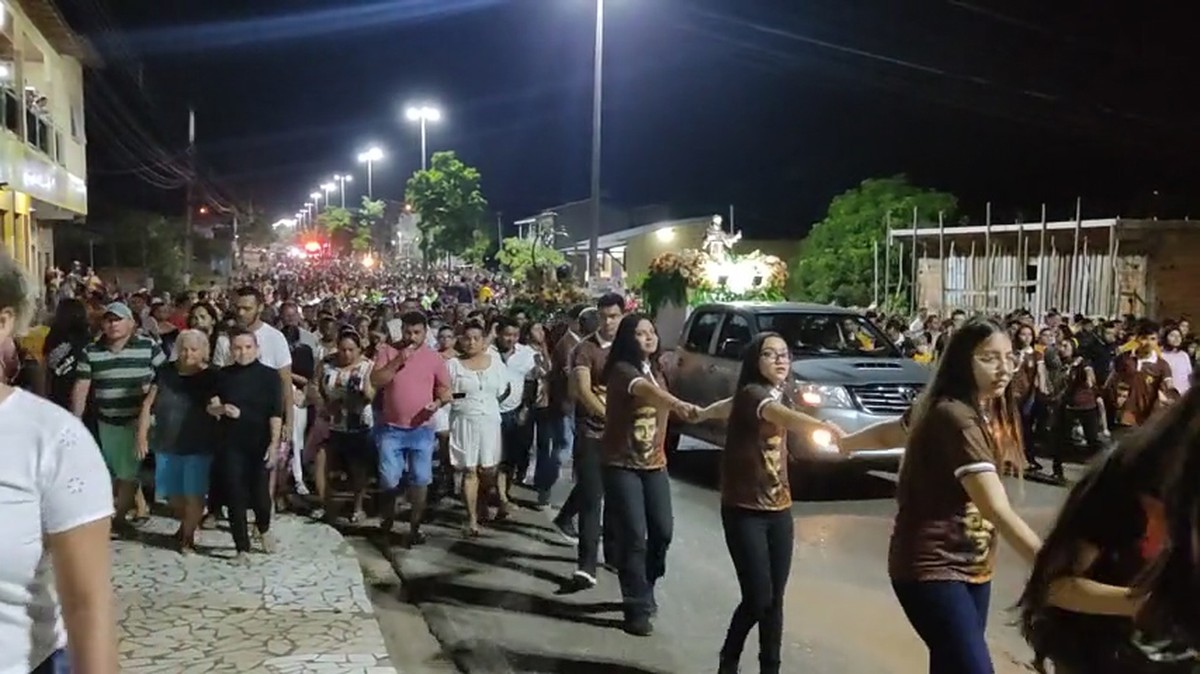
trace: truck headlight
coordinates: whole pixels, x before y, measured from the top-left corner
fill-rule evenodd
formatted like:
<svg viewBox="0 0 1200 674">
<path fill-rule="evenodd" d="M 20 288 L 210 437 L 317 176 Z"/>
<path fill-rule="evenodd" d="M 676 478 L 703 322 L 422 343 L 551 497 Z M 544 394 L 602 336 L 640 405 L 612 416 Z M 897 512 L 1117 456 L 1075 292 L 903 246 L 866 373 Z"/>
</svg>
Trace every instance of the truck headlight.
<svg viewBox="0 0 1200 674">
<path fill-rule="evenodd" d="M 853 409 L 854 404 L 849 393 L 845 387 L 833 385 L 823 385 L 800 381 L 797 385 L 796 402 L 802 406 L 816 408 Z"/>
</svg>

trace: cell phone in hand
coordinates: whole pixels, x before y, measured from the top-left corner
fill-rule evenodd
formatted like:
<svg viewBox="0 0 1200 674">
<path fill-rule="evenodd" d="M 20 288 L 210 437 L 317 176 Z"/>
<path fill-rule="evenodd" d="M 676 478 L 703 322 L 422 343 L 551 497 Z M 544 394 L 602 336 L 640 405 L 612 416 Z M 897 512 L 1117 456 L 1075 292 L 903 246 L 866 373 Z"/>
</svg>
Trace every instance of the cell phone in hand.
<svg viewBox="0 0 1200 674">
<path fill-rule="evenodd" d="M 452 398 L 455 399 L 463 399 L 467 396 L 465 392 L 457 392 L 452 394 Z"/>
<path fill-rule="evenodd" d="M 398 344 L 403 343 L 403 325 L 401 319 L 390 319 L 386 324 L 387 335 L 389 343 Z"/>
</svg>

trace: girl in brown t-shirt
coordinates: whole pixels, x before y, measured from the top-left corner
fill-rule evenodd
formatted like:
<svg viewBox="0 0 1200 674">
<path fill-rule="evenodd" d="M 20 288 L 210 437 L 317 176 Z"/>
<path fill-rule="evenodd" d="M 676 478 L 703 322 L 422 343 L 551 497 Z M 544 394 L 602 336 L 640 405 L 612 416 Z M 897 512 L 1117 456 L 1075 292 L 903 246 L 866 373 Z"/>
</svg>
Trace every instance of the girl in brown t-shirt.
<svg viewBox="0 0 1200 674">
<path fill-rule="evenodd" d="M 840 448 L 845 452 L 905 445 L 897 489 L 898 510 L 890 543 L 888 565 L 894 591 L 908 619 L 930 651 L 930 673 L 990 674 L 994 671 L 984 637 L 997 532 L 1030 562 L 1041 544 L 1039 538 L 1011 507 L 997 469 L 1023 461 L 1017 413 L 1007 394 L 1016 363 L 1010 338 L 997 323 L 974 318 L 955 331 L 924 395 L 902 420 L 879 424 L 842 438 Z"/>
<path fill-rule="evenodd" d="M 727 437 L 721 457 L 721 515 L 725 538 L 742 592 L 741 602 L 735 609 L 720 655 L 719 674 L 736 674 L 748 632 L 757 624 L 760 642 L 760 673 L 776 674 L 780 671 L 784 593 L 791 567 L 794 534 L 787 460 L 789 431 L 806 435 L 818 428 L 827 428 L 835 438 L 841 431 L 794 409 L 788 383 L 792 371 L 788 343 L 776 332 L 760 333 L 744 350 L 735 396 L 700 411 L 701 418 L 727 418 Z"/>
<path fill-rule="evenodd" d="M 605 418 L 601 444 L 606 511 L 611 514 L 614 556 L 624 602 L 625 630 L 632 635 L 647 636 L 653 631 L 651 619 L 657 610 L 653 586 L 665 573 L 666 554 L 672 537 L 673 521 L 664 442 L 668 416 L 672 412 L 691 421 L 698 419 L 698 408 L 670 394 L 657 360 L 658 336 L 652 320 L 643 314 L 630 314 L 621 319 L 602 373 L 606 389 Z"/>
</svg>

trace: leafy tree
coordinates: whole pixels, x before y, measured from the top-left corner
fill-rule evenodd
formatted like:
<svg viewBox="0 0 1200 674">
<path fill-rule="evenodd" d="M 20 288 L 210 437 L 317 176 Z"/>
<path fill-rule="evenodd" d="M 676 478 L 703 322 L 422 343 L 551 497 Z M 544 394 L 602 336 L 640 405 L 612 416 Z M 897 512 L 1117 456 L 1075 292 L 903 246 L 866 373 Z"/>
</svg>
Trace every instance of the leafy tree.
<svg viewBox="0 0 1200 674">
<path fill-rule="evenodd" d="M 911 226 L 915 207 L 921 222 L 936 220 L 939 211 L 951 220 L 958 205 L 954 195 L 913 186 L 903 174 L 887 178 L 869 179 L 833 198 L 824 219 L 814 225 L 802 242 L 790 276 L 790 294 L 793 298 L 825 303 L 834 302 L 846 306 L 865 306 L 873 300 L 874 241 L 886 242 L 888 219 L 895 226 Z"/>
<path fill-rule="evenodd" d="M 514 278 L 521 279 L 526 278 L 528 271 L 532 269 L 549 265 L 556 268 L 566 262 L 564 255 L 558 251 L 548 247 L 533 238 L 508 237 L 503 240 L 502 245 L 497 257 L 502 269 L 511 274 Z"/>
<path fill-rule="evenodd" d="M 331 207 L 321 212 L 317 218 L 317 224 L 320 229 L 330 235 L 343 230 L 350 230 L 354 224 L 354 218 L 352 213 L 349 209 L 338 207 Z"/>
<path fill-rule="evenodd" d="M 372 200 L 364 195 L 361 205 L 356 214 L 357 228 L 351 242 L 351 249 L 357 252 L 361 252 L 371 249 L 376 239 L 376 232 L 380 229 L 383 222 L 387 204 L 382 200 Z"/>
<path fill-rule="evenodd" d="M 407 182 L 406 199 L 420 219 L 418 226 L 421 234 L 420 248 L 427 262 L 447 254 L 482 257 L 486 252 L 486 246 L 479 243 L 488 237 L 480 237 L 481 223 L 487 204 L 480 187 L 481 178 L 478 170 L 464 163 L 452 152 L 438 152 L 433 155 L 428 169 L 417 171 Z"/>
<path fill-rule="evenodd" d="M 137 267 L 143 269 L 146 275 L 154 279 L 155 289 L 175 291 L 183 288 L 184 256 L 183 251 L 184 225 L 181 218 L 172 218 L 149 212 L 132 210 L 117 212 L 102 222 L 104 237 L 110 245 L 112 266 Z"/>
</svg>

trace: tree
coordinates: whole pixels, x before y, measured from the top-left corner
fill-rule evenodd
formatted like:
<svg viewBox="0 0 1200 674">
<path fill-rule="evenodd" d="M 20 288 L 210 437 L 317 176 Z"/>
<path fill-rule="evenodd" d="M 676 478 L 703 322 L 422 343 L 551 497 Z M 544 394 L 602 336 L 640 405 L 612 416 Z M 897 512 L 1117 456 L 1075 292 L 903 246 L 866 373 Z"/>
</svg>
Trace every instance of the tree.
<svg viewBox="0 0 1200 674">
<path fill-rule="evenodd" d="M 802 242 L 790 276 L 790 293 L 794 298 L 825 303 L 835 302 L 844 306 L 867 306 L 873 298 L 874 243 L 886 241 L 888 220 L 895 226 L 911 226 L 915 207 L 920 222 L 934 221 L 940 211 L 949 220 L 957 209 L 957 198 L 950 194 L 911 185 L 904 175 L 888 178 L 869 179 L 833 198 L 824 219 L 814 225 Z"/>
<path fill-rule="evenodd" d="M 529 270 L 538 267 L 544 267 L 548 265 L 556 268 L 565 263 L 566 259 L 563 254 L 553 248 L 549 248 L 532 238 L 509 237 L 504 239 L 497 257 L 502 269 L 518 279 L 525 279 Z"/>
<path fill-rule="evenodd" d="M 375 238 L 374 233 L 383 221 L 386 205 L 383 200 L 372 200 L 364 195 L 361 205 L 356 214 L 357 228 L 351 241 L 351 249 L 357 252 L 363 252 L 371 249 Z"/>
<path fill-rule="evenodd" d="M 438 152 L 433 155 L 428 169 L 417 171 L 407 182 L 406 199 L 420 219 L 418 226 L 421 235 L 420 248 L 427 262 L 447 254 L 473 255 L 480 251 L 480 238 L 476 235 L 482 230 L 481 221 L 488 204 L 481 191 L 479 171 L 458 159 L 454 152 Z"/>
<path fill-rule="evenodd" d="M 184 264 L 183 247 L 184 226 L 180 218 L 170 218 L 150 212 L 132 210 L 117 212 L 103 221 L 104 237 L 110 245 L 112 266 L 142 268 L 146 276 L 153 278 L 155 290 L 175 291 L 182 289 Z"/>
</svg>

